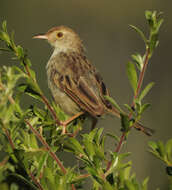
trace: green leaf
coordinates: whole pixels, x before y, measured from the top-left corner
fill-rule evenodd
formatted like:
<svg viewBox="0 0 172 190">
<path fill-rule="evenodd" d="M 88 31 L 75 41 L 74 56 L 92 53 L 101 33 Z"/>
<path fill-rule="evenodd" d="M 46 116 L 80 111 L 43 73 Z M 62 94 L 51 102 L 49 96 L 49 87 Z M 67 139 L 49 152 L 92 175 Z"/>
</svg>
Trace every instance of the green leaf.
<svg viewBox="0 0 172 190">
<path fill-rule="evenodd" d="M 11 44 L 10 38 L 8 34 L 4 32 L 0 31 L 0 39 L 4 41 L 9 45 Z"/>
<path fill-rule="evenodd" d="M 140 114 L 141 114 L 147 109 L 152 105 L 148 103 L 147 103 L 143 105 L 142 105 L 140 109 Z"/>
<path fill-rule="evenodd" d="M 132 154 L 130 153 L 132 152 L 125 152 L 127 153 L 122 153 L 119 155 L 119 159 L 122 160 L 123 160 Z M 130 164 L 131 164 L 131 163 L 130 162 Z"/>
<path fill-rule="evenodd" d="M 146 20 L 147 20 L 150 27 L 154 26 L 153 25 L 153 21 L 152 17 L 153 13 L 152 11 L 146 10 L 145 13 Z"/>
<path fill-rule="evenodd" d="M 125 180 L 125 189 L 128 190 L 136 190 L 133 183 L 129 180 Z"/>
<path fill-rule="evenodd" d="M 2 23 L 2 27 L 3 31 L 7 33 L 7 21 L 5 19 Z"/>
<path fill-rule="evenodd" d="M 134 100 L 135 104 L 135 110 L 139 113 L 140 113 L 141 107 L 141 102 L 137 99 Z"/>
<path fill-rule="evenodd" d="M 123 113 L 122 109 L 120 107 L 114 99 L 108 96 L 104 96 L 106 100 L 107 99 L 110 103 L 112 103 L 113 106 L 121 113 Z"/>
<path fill-rule="evenodd" d="M 157 46 L 159 42 L 158 39 L 158 35 L 161 24 L 162 26 L 163 20 L 164 19 L 160 19 L 159 16 L 156 11 L 146 11 L 145 14 L 147 20 L 150 28 L 150 32 L 148 45 L 149 51 L 149 59 L 152 55 L 154 50 Z"/>
<path fill-rule="evenodd" d="M 12 183 L 10 186 L 10 190 L 19 190 L 19 188 L 17 184 L 16 183 Z"/>
<path fill-rule="evenodd" d="M 132 167 L 130 166 L 132 165 L 129 166 L 125 168 L 124 168 L 123 172 L 124 170 L 124 179 L 130 179 L 130 175 Z M 132 164 L 131 161 L 130 164 Z"/>
<path fill-rule="evenodd" d="M 148 189 L 147 185 L 148 186 L 149 177 L 147 177 L 147 179 L 146 177 L 142 183 L 142 190 L 147 190 Z"/>
<path fill-rule="evenodd" d="M 128 115 L 120 114 L 121 116 L 121 124 L 122 128 L 121 131 L 126 132 L 128 132 L 130 125 L 130 123 Z"/>
<path fill-rule="evenodd" d="M 150 36 L 149 45 L 150 55 L 152 55 L 155 48 L 157 47 L 158 43 L 158 33 L 151 33 Z"/>
<path fill-rule="evenodd" d="M 165 146 L 165 148 L 167 156 L 168 161 L 170 161 L 172 165 L 172 139 L 171 139 L 169 140 L 168 140 Z"/>
<path fill-rule="evenodd" d="M 128 25 L 133 29 L 139 34 L 143 41 L 144 41 L 145 45 L 147 45 L 147 40 L 144 34 L 138 27 L 132 25 Z"/>
<path fill-rule="evenodd" d="M 4 51 L 9 52 L 11 51 L 7 48 L 0 48 L 0 51 Z M 0 36 L 0 38 L 1 38 L 1 37 Z"/>
<path fill-rule="evenodd" d="M 19 59 L 23 59 L 24 57 L 24 50 L 23 49 L 19 44 L 16 49 L 17 56 Z"/>
<path fill-rule="evenodd" d="M 138 53 L 136 53 L 131 56 L 133 60 L 136 64 L 136 65 L 141 72 L 142 69 L 144 64 L 144 60 L 142 56 Z"/>
<path fill-rule="evenodd" d="M 132 62 L 128 62 L 127 67 L 127 72 L 128 78 L 135 94 L 137 87 L 137 82 L 138 84 L 137 79 L 137 73 L 135 67 L 135 66 Z"/>
<path fill-rule="evenodd" d="M 134 111 L 131 107 L 130 105 L 126 104 L 123 105 L 128 109 L 129 112 L 133 113 Z"/>
<path fill-rule="evenodd" d="M 9 177 L 12 176 L 10 177 L 14 177 L 25 184 L 25 185 L 29 186 L 29 188 L 34 190 L 38 190 L 36 186 L 34 185 L 32 184 L 34 183 L 32 183 L 26 178 L 21 175 L 20 175 L 16 173 L 12 173 L 14 174 L 10 174 Z"/>
<path fill-rule="evenodd" d="M 149 141 L 148 143 L 149 147 L 155 151 L 156 151 L 157 147 L 158 148 L 157 144 L 153 141 Z"/>
<path fill-rule="evenodd" d="M 29 144 L 30 148 L 37 149 L 39 148 L 38 145 L 36 138 L 34 134 L 30 134 L 29 139 L 30 137 L 30 143 Z"/>
<path fill-rule="evenodd" d="M 108 133 L 106 135 L 113 138 L 114 140 L 115 138 L 115 141 L 119 142 L 120 140 L 120 139 L 117 135 Z"/>
<path fill-rule="evenodd" d="M 86 139 L 92 142 L 93 142 L 95 136 L 98 130 L 98 128 L 96 128 L 93 130 L 88 134 L 84 134 L 83 136 L 85 140 Z"/>
<path fill-rule="evenodd" d="M 92 160 L 93 160 L 93 156 L 95 155 L 94 143 L 89 140 L 88 138 L 84 138 L 83 140 L 85 151 L 88 157 Z"/>
<path fill-rule="evenodd" d="M 46 180 L 48 188 L 49 189 L 53 189 L 54 179 L 55 176 L 53 174 L 50 168 L 46 167 L 45 166 L 43 174 L 45 175 L 44 178 L 48 180 Z"/>
<path fill-rule="evenodd" d="M 98 146 L 96 147 L 95 148 L 95 153 L 93 161 L 94 160 L 95 162 L 95 157 L 97 157 L 101 163 L 103 159 L 104 160 L 105 159 L 104 150 L 102 147 Z"/>
<path fill-rule="evenodd" d="M 84 154 L 85 156 L 85 154 L 81 145 L 75 138 L 69 138 L 67 142 L 68 143 L 64 143 L 66 144 L 64 145 L 72 149 L 74 152 Z"/>
<path fill-rule="evenodd" d="M 164 20 L 162 19 L 161 19 L 157 22 L 156 29 L 157 34 L 158 33 L 161 26 Z"/>
<path fill-rule="evenodd" d="M 16 53 L 17 52 L 17 48 L 15 43 L 14 40 L 14 33 L 15 35 L 14 31 L 11 32 L 11 36 L 10 43 L 11 41 L 10 48 L 11 49 Z M 12 58 L 15 59 L 19 59 L 16 57 Z"/>
<path fill-rule="evenodd" d="M 97 169 L 95 169 L 92 167 L 88 167 L 85 169 L 89 172 L 87 173 L 90 173 L 93 178 L 100 184 L 102 185 L 104 183 L 103 179 L 99 176 L 96 170 Z"/>
<path fill-rule="evenodd" d="M 114 189 L 108 182 L 104 182 L 102 186 L 103 190 L 114 190 Z"/>
<path fill-rule="evenodd" d="M 23 92 L 34 98 L 39 100 L 42 101 L 41 97 L 39 93 L 40 92 L 35 91 L 37 90 L 33 88 L 34 87 L 29 84 L 21 84 L 18 86 L 18 90 L 21 92 Z"/>
<path fill-rule="evenodd" d="M 158 151 L 160 156 L 164 159 L 165 157 L 165 148 L 163 143 L 161 142 L 163 141 L 158 141 L 157 144 L 158 146 L 157 151 Z"/>
<path fill-rule="evenodd" d="M 101 136 L 103 132 L 103 128 L 99 128 L 101 129 L 97 129 L 95 135 L 94 136 L 94 140 L 97 145 L 99 145 L 101 141 Z"/>
<path fill-rule="evenodd" d="M 37 169 L 37 177 L 39 178 L 42 170 L 43 170 L 44 165 L 46 165 L 46 163 L 48 156 L 49 155 L 47 151 L 46 153 L 43 154 L 39 160 L 39 161 Z M 46 166 L 46 167 L 47 167 L 48 166 Z"/>
<path fill-rule="evenodd" d="M 153 86 L 153 85 L 156 83 L 152 82 L 148 84 L 141 93 L 138 99 L 139 99 L 140 102 L 147 94 Z"/>
<path fill-rule="evenodd" d="M 43 121 L 44 121 L 45 117 L 45 113 L 41 108 L 40 110 L 37 106 L 33 106 L 33 111 L 35 115 Z"/>
<path fill-rule="evenodd" d="M 108 171 L 107 175 L 108 175 L 113 172 L 115 171 L 116 167 L 117 167 L 119 162 L 119 158 L 116 152 L 110 152 L 111 154 L 111 165 Z"/>
</svg>

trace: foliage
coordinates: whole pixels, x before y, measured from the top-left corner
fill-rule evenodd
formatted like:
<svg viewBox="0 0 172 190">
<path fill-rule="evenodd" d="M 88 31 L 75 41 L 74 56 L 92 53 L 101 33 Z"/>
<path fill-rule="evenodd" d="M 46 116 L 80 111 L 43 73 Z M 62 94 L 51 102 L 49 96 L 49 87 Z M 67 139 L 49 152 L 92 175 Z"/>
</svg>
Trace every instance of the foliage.
<svg viewBox="0 0 172 190">
<path fill-rule="evenodd" d="M 142 90 L 142 84 L 146 67 L 154 51 L 158 44 L 158 37 L 159 29 L 163 21 L 159 16 L 156 11 L 146 11 L 146 18 L 148 22 L 150 33 L 148 40 L 142 31 L 134 26 L 130 26 L 138 32 L 145 43 L 145 53 L 143 56 L 138 53 L 132 55 L 132 60 L 127 65 L 127 74 L 131 85 L 133 89 L 133 101 L 131 105 L 125 104 L 126 112 L 110 97 L 104 97 L 120 112 L 121 118 L 121 128 L 122 134 L 120 138 L 113 134 L 103 134 L 103 128 L 96 128 L 89 133 L 80 133 L 82 130 L 83 118 L 81 117 L 72 122 L 67 127 L 61 122 L 69 118 L 54 102 L 50 103 L 38 85 L 35 72 L 31 69 L 31 62 L 26 52 L 20 45 L 16 45 L 14 41 L 14 31 L 10 35 L 7 30 L 6 21 L 2 22 L 2 28 L 0 32 L 1 51 L 10 53 L 13 57 L 19 61 L 20 65 L 4 66 L 0 66 L 0 149 L 4 156 L 1 160 L 0 165 L 0 175 L 1 189 L 20 190 L 24 189 L 57 190 L 71 190 L 82 189 L 87 177 L 92 184 L 92 190 L 147 190 L 148 177 L 141 183 L 138 182 L 135 175 L 130 172 L 132 165 L 131 161 L 127 162 L 125 159 L 131 153 L 119 153 L 123 143 L 128 137 L 130 131 L 140 119 L 143 113 L 151 104 L 146 103 L 142 103 L 144 98 L 150 90 L 154 83 L 150 83 Z M 159 158 L 164 161 L 167 166 L 167 173 L 171 176 L 172 152 L 172 142 L 170 139 L 165 146 L 160 142 L 156 143 L 150 142 L 151 152 Z M 65 163 L 59 159 L 58 155 L 65 152 L 72 154 L 80 163 L 79 167 L 77 164 L 72 167 L 65 167 Z M 27 105 L 27 109 L 23 109 L 22 102 L 23 95 L 28 95 L 42 104 L 38 104 Z M 105 150 L 105 143 L 109 138 L 113 138 L 116 144 L 115 151 L 110 149 Z"/>
</svg>

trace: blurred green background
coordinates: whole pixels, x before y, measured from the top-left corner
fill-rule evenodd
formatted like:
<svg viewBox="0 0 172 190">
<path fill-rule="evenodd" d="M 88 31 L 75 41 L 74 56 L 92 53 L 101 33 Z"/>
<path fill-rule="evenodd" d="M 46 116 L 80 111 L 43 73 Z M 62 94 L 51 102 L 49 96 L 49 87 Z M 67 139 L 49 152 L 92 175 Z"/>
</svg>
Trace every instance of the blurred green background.
<svg viewBox="0 0 172 190">
<path fill-rule="evenodd" d="M 27 1 L 21 0 L 0 0 L 0 21 L 7 20 L 9 30 L 14 28 L 15 32 L 15 40 L 17 44 L 20 44 L 26 48 L 31 59 L 33 67 L 36 71 L 38 80 L 40 85 L 47 97 L 52 98 L 47 86 L 45 66 L 52 52 L 52 50 L 48 44 L 43 41 L 32 40 L 32 36 L 36 34 L 45 32 L 53 26 L 66 25 L 73 28 L 81 37 L 86 47 L 89 60 L 95 65 L 102 75 L 106 84 L 110 90 L 111 94 L 121 105 L 125 103 L 131 103 L 132 97 L 132 91 L 126 75 L 126 64 L 130 59 L 130 55 L 135 52 L 139 52 L 144 53 L 144 45 L 137 34 L 129 28 L 129 24 L 135 25 L 147 31 L 147 27 L 144 15 L 145 10 L 156 10 L 164 12 L 164 17 L 165 21 L 161 29 L 159 38 L 160 44 L 153 56 L 147 70 L 144 85 L 153 80 L 156 84 L 150 94 L 146 97 L 145 101 L 149 102 L 153 105 L 144 115 L 142 122 L 147 126 L 156 130 L 154 136 L 150 138 L 134 130 L 130 134 L 127 145 L 123 146 L 123 151 L 128 151 L 132 152 L 131 158 L 133 162 L 133 171 L 136 173 L 139 180 L 143 180 L 146 176 L 150 176 L 149 189 L 155 189 L 159 187 L 164 190 L 169 188 L 164 165 L 147 152 L 148 147 L 146 143 L 150 140 L 160 140 L 165 141 L 172 137 L 172 128 L 170 122 L 171 118 L 170 107 L 172 107 L 172 89 L 170 83 L 172 80 L 171 70 L 172 72 L 171 53 L 172 31 L 172 24 L 171 20 L 172 16 L 172 2 L 168 0 L 146 0 L 142 1 L 136 0 L 132 0 L 128 1 L 124 0 L 119 1 L 115 0 L 53 0 L 31 0 Z M 98 126 L 105 127 L 105 132 L 114 132 L 119 134 L 120 124 L 118 119 L 107 116 L 100 121 Z M 0 65 L 12 63 L 8 56 L 0 54 Z M 66 165 L 72 163 L 68 155 L 65 159 Z M 113 141 L 110 141 L 106 148 L 115 146 Z M 24 102 L 27 107 L 28 102 Z"/>
</svg>

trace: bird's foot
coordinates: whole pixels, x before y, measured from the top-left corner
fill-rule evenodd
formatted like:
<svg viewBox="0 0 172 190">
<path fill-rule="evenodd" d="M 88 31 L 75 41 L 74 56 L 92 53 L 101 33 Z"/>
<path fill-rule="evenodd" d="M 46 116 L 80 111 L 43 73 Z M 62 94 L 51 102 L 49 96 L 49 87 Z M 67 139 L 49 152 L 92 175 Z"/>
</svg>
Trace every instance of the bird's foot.
<svg viewBox="0 0 172 190">
<path fill-rule="evenodd" d="M 69 124 L 74 120 L 80 116 L 84 114 L 84 112 L 80 112 L 75 115 L 71 117 L 65 121 L 61 121 L 60 124 L 62 126 L 63 126 L 62 134 L 66 134 L 67 132 L 67 130 L 66 129 L 68 124 Z M 75 134 L 74 135 L 75 137 Z"/>
</svg>

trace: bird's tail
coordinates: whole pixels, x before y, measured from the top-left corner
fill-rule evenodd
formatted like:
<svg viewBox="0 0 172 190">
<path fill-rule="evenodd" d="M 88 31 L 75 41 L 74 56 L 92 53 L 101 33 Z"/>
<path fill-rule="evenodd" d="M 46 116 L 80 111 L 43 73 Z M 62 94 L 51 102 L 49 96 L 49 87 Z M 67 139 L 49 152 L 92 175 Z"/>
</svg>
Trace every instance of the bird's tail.
<svg viewBox="0 0 172 190">
<path fill-rule="evenodd" d="M 154 130 L 143 126 L 141 123 L 137 122 L 134 124 L 134 128 L 137 130 L 141 131 L 148 136 L 152 136 L 154 132 Z M 108 108 L 108 110 L 114 115 L 118 117 L 119 119 L 121 117 L 119 111 L 117 111 L 113 106 L 112 109 L 109 110 Z"/>
</svg>

